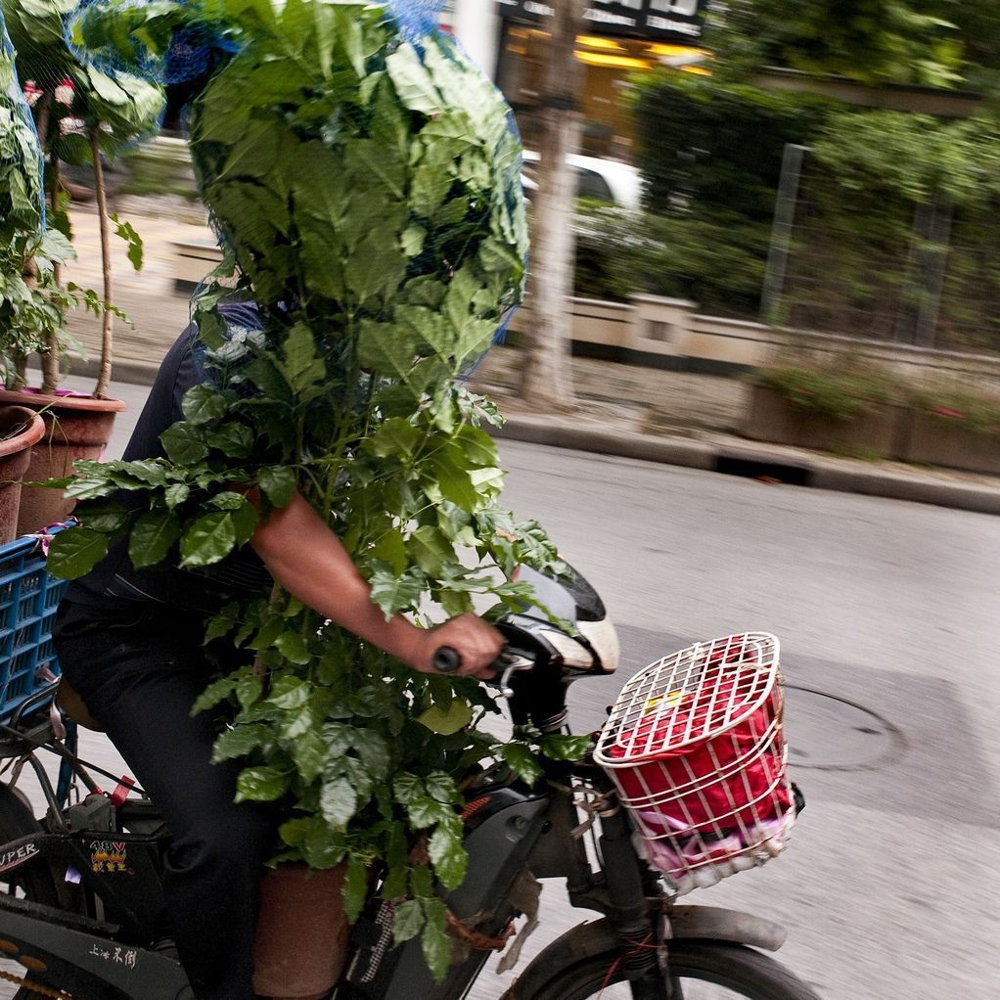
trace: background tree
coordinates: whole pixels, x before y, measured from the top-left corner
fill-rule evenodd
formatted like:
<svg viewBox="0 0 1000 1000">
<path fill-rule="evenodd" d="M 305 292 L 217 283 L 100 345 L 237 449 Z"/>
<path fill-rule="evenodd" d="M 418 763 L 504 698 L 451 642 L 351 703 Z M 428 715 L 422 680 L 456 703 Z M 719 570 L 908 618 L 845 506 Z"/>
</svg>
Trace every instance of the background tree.
<svg viewBox="0 0 1000 1000">
<path fill-rule="evenodd" d="M 540 159 L 538 190 L 532 206 L 530 287 L 533 314 L 525 335 L 520 391 L 523 400 L 542 410 L 571 408 L 574 395 L 569 367 L 571 314 L 566 306 L 573 289 L 573 238 L 572 223 L 575 193 L 575 174 L 566 157 L 578 151 L 582 121 L 578 100 L 582 82 L 582 67 L 574 55 L 576 37 L 583 29 L 584 0 L 552 0 L 553 14 L 550 19 L 552 38 L 536 115 Z"/>
<path fill-rule="evenodd" d="M 956 5 L 954 0 L 934 0 L 930 2 L 895 0 L 784 0 L 781 5 L 753 0 L 733 0 L 723 17 L 712 19 L 705 43 L 716 53 L 724 70 L 742 72 L 766 66 L 780 66 L 812 73 L 840 75 L 866 83 L 953 86 L 961 80 L 962 46 L 955 26 L 948 16 Z"/>
</svg>

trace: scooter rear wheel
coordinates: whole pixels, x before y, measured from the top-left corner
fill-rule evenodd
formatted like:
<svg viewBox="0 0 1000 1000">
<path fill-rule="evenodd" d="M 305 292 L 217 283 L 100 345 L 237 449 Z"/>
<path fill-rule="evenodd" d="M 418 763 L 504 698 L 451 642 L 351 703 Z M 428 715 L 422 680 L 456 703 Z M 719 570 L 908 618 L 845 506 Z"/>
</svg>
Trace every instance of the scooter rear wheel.
<svg viewBox="0 0 1000 1000">
<path fill-rule="evenodd" d="M 0 873 L 0 892 L 22 899 L 51 906 L 57 906 L 59 901 L 57 889 L 51 870 L 43 858 L 39 856 L 16 868 Z M 0 782 L 0 845 L 42 831 L 40 826 L 19 796 L 6 785 Z M 30 972 L 15 959 L 5 959 L 0 964 L 0 970 L 22 978 L 30 978 Z M 27 987 L 21 987 L 13 995 L 13 1000 L 48 1000 L 48 995 L 43 995 Z M 0 996 L 9 996 L 9 992 L 3 991 L 7 983 L 0 979 Z"/>
<path fill-rule="evenodd" d="M 744 946 L 722 943 L 676 940 L 669 943 L 669 962 L 673 983 L 672 1000 L 821 1000 L 813 989 L 772 958 Z M 621 966 L 614 955 L 593 956 L 557 974 L 533 995 L 529 1000 L 625 1000 L 632 996 Z"/>
</svg>

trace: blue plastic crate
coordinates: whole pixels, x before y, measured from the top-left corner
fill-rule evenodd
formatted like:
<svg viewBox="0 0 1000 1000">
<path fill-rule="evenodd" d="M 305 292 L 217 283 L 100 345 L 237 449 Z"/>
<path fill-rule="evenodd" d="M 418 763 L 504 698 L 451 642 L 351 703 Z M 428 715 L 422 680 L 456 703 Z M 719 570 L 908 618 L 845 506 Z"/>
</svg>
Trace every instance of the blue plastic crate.
<svg viewBox="0 0 1000 1000">
<path fill-rule="evenodd" d="M 23 702 L 40 689 L 50 685 L 59 668 L 51 636 L 53 618 L 67 582 L 50 577 L 45 570 L 45 557 L 41 541 L 33 536 L 24 536 L 0 547 L 0 721 L 6 722 Z"/>
</svg>

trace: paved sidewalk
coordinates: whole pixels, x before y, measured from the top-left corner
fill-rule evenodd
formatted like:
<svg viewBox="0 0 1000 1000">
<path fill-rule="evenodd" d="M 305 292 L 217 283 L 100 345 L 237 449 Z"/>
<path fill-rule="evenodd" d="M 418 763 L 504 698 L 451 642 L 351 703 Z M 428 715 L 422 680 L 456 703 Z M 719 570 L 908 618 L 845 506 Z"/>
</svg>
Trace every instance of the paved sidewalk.
<svg viewBox="0 0 1000 1000">
<path fill-rule="evenodd" d="M 739 434 L 748 401 L 748 387 L 737 378 L 653 369 L 575 357 L 571 363 L 577 406 L 571 416 L 530 412 L 518 395 L 518 368 L 524 357 L 518 349 L 494 348 L 472 378 L 472 387 L 493 397 L 508 420 L 500 436 L 543 444 L 802 484 L 814 487 L 931 503 L 1000 515 L 1000 477 L 887 462 L 850 460 L 823 453 L 748 441 Z M 139 386 L 149 385 L 161 358 L 189 318 L 189 297 L 174 288 L 175 242 L 210 240 L 210 231 L 200 220 L 198 210 L 179 201 L 138 199 L 119 203 L 119 216 L 131 222 L 145 242 L 145 268 L 137 275 L 126 260 L 124 242 L 117 240 L 113 260 L 116 303 L 133 318 L 134 328 L 115 320 L 115 380 Z M 80 258 L 67 268 L 67 278 L 85 286 L 100 288 L 98 236 L 94 209 L 84 205 L 73 212 L 74 240 Z M 90 315 L 75 316 L 71 329 L 86 347 L 91 360 L 74 360 L 73 372 L 84 377 L 94 371 L 100 324 Z"/>
</svg>

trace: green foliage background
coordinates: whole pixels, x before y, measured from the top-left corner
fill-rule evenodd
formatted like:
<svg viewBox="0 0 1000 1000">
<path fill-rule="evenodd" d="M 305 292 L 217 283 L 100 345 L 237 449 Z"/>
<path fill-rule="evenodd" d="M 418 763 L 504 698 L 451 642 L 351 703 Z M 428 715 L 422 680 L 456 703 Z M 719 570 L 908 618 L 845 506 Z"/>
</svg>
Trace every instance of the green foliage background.
<svg viewBox="0 0 1000 1000">
<path fill-rule="evenodd" d="M 773 91 L 728 79 L 725 73 L 709 78 L 664 71 L 637 83 L 635 111 L 642 130 L 639 162 L 646 185 L 645 212 L 638 216 L 607 208 L 584 207 L 577 219 L 577 292 L 583 296 L 623 299 L 640 292 L 692 299 L 708 314 L 758 320 L 784 152 L 788 143 L 806 148 L 778 322 L 841 334 L 927 343 L 923 315 L 933 313 L 934 346 L 950 350 L 1000 351 L 1000 273 L 996 269 L 998 125 L 994 114 L 957 119 L 857 107 L 814 95 Z M 943 277 L 940 300 L 930 294 L 939 272 Z M 927 219 L 938 219 L 938 230 L 931 230 Z"/>
</svg>

